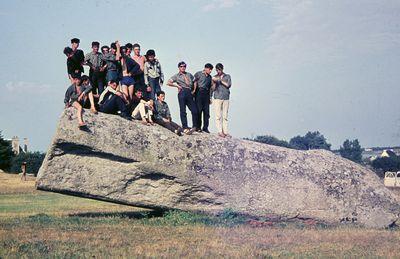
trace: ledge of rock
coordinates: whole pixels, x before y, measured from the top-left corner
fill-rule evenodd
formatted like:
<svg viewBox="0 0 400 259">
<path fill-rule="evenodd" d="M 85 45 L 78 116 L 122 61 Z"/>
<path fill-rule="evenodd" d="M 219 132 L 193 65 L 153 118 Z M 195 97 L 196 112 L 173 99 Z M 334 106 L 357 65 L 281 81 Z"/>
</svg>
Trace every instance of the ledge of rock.
<svg viewBox="0 0 400 259">
<path fill-rule="evenodd" d="M 385 187 L 380 179 L 371 171 L 357 164 L 324 150 L 300 151 L 237 139 L 224 139 L 212 134 L 197 134 L 179 137 L 160 126 L 146 126 L 137 121 L 128 121 L 117 116 L 100 113 L 96 115 L 85 112 L 84 117 L 88 126 L 88 131 L 78 130 L 74 109 L 67 109 L 62 114 L 53 140 L 38 175 L 36 184 L 38 189 L 109 201 L 148 208 L 159 209 L 177 209 L 210 213 L 217 213 L 228 208 L 243 214 L 258 217 L 273 215 L 284 218 L 315 219 L 331 224 L 342 222 L 352 222 L 369 227 L 386 227 L 396 222 L 400 212 L 399 199 Z"/>
</svg>

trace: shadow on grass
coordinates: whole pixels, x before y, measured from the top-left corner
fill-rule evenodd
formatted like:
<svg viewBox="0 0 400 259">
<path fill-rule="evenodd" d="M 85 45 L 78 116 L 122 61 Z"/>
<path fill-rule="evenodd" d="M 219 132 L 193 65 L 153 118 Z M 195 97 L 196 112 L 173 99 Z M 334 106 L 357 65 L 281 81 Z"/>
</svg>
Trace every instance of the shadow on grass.
<svg viewBox="0 0 400 259">
<path fill-rule="evenodd" d="M 68 214 L 69 217 L 73 217 L 92 218 L 122 218 L 135 219 L 152 218 L 159 217 L 163 217 L 165 212 L 163 211 L 144 211 L 140 212 L 140 211 L 129 212 L 123 211 L 125 212 L 92 212 L 76 213 Z"/>
</svg>

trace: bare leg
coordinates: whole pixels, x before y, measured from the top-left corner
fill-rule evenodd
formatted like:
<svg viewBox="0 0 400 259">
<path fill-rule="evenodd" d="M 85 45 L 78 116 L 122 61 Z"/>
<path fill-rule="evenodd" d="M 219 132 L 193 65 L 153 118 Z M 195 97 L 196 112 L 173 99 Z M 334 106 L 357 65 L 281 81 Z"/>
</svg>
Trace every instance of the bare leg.
<svg viewBox="0 0 400 259">
<path fill-rule="evenodd" d="M 129 93 L 128 86 L 124 85 L 121 86 L 122 91 L 125 95 L 129 97 L 130 96 Z"/>
<path fill-rule="evenodd" d="M 84 126 L 85 124 L 83 120 L 82 110 L 82 106 L 76 101 L 71 105 L 77 109 L 77 114 L 78 122 L 79 126 Z"/>
<path fill-rule="evenodd" d="M 134 90 L 134 86 L 132 85 L 131 84 L 128 88 L 129 95 L 128 95 L 131 101 L 133 98 Z"/>
<path fill-rule="evenodd" d="M 94 98 L 92 91 L 91 93 L 90 91 L 88 95 L 89 99 L 91 108 L 89 109 L 93 112 L 91 113 L 95 113 L 96 115 L 97 111 L 95 107 Z"/>
</svg>

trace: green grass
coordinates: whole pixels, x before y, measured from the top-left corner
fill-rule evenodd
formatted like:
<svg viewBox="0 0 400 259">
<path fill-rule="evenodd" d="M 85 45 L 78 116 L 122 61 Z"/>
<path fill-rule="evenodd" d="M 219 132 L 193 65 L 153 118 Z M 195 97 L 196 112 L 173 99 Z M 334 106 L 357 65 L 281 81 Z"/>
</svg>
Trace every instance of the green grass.
<svg viewBox="0 0 400 259">
<path fill-rule="evenodd" d="M 0 258 L 107 258 L 116 257 L 121 258 L 130 257 L 184 257 L 195 258 L 199 257 L 218 258 L 224 257 L 245 258 L 269 258 L 276 257 L 309 258 L 331 257 L 350 258 L 399 258 L 400 230 L 382 230 L 345 226 L 331 227 L 323 225 L 309 226 L 300 222 L 285 222 L 271 226 L 255 227 L 249 224 L 247 219 L 231 210 L 226 210 L 218 216 L 212 216 L 181 211 L 170 211 L 162 213 L 121 205 L 45 192 L 35 191 L 33 181 L 21 182 L 17 176 L 0 174 Z"/>
</svg>

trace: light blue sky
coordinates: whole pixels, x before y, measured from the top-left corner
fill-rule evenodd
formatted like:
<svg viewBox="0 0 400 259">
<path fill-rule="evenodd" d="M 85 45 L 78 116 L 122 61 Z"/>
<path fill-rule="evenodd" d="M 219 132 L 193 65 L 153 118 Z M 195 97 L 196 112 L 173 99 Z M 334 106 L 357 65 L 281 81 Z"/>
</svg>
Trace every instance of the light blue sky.
<svg viewBox="0 0 400 259">
<path fill-rule="evenodd" d="M 66 59 L 62 51 L 72 37 L 81 38 L 81 48 L 86 52 L 90 51 L 90 42 L 96 40 L 108 45 L 117 39 L 122 42 L 141 43 L 143 52 L 150 48 L 154 48 L 168 78 L 177 72 L 176 63 L 184 59 L 188 64 L 188 71 L 194 73 L 201 70 L 205 62 L 222 62 L 233 79 L 229 126 L 234 137 L 243 137 L 261 134 L 271 134 L 284 139 L 313 130 L 321 131 L 336 148 L 347 138 L 358 138 L 363 146 L 400 145 L 400 102 L 400 72 L 400 1 L 380 0 L 336 1 L 234 0 L 139 1 L 57 1 L 0 1 L 0 26 L 1 30 L 0 53 L 1 58 L 0 81 L 0 129 L 6 137 L 10 138 L 14 135 L 30 138 L 31 149 L 45 151 L 53 136 L 58 117 L 63 109 L 63 95 L 69 83 L 66 76 Z M 164 87 L 175 120 L 179 122 L 176 89 Z M 213 113 L 211 119 L 211 130 L 215 132 Z"/>
</svg>

